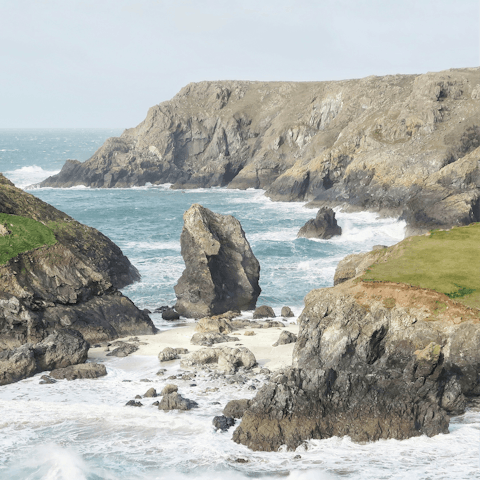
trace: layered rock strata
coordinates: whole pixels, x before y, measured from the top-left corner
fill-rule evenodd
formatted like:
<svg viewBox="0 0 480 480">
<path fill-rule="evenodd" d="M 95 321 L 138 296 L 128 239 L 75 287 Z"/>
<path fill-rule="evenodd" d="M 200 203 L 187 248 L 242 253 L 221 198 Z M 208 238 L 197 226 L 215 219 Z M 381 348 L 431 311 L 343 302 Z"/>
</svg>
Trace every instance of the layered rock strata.
<svg viewBox="0 0 480 480">
<path fill-rule="evenodd" d="M 186 86 L 172 99 L 150 108 L 145 120 L 135 128 L 128 129 L 119 138 L 111 138 L 85 163 L 69 159 L 60 173 L 42 182 L 41 186 L 64 187 L 87 185 L 93 187 L 123 187 L 136 185 L 172 183 L 174 188 L 225 186 L 236 188 L 264 188 L 271 199 L 286 201 L 312 201 L 315 206 L 347 206 L 353 209 L 368 209 L 406 218 L 412 230 L 464 224 L 479 220 L 480 176 L 478 168 L 480 137 L 480 68 L 466 68 L 419 75 L 393 75 L 341 81 L 317 82 L 262 82 L 230 81 L 193 83 Z"/>
<path fill-rule="evenodd" d="M 307 439 L 349 435 L 354 441 L 370 441 L 385 438 L 401 439 L 424 434 L 429 436 L 448 431 L 449 415 L 463 413 L 466 404 L 465 395 L 479 395 L 480 356 L 478 350 L 480 339 L 480 322 L 467 307 L 456 304 L 443 294 L 399 284 L 365 284 L 348 281 L 333 288 L 312 291 L 305 297 L 305 308 L 299 320 L 300 329 L 293 356 L 293 367 L 282 372 L 261 389 L 244 415 L 241 424 L 234 433 L 233 439 L 255 450 L 275 450 L 283 444 L 293 449 Z M 428 305 L 446 301 L 446 314 L 432 318 Z"/>
<path fill-rule="evenodd" d="M 0 213 L 33 219 L 49 228 L 55 237 L 56 243 L 20 253 L 0 266 L 0 349 L 11 349 L 26 343 L 37 343 L 53 332 L 66 328 L 78 330 L 86 340 L 93 343 L 135 334 L 152 334 L 156 330 L 147 314 L 141 311 L 127 298 L 117 290 L 140 278 L 138 272 L 115 244 L 97 230 L 79 223 L 67 215 L 33 196 L 17 188 L 0 174 Z"/>
<path fill-rule="evenodd" d="M 255 308 L 256 301 L 261 291 L 259 283 L 260 266 L 250 247 L 239 221 L 232 216 L 217 214 L 195 203 L 184 215 L 184 225 L 181 235 L 181 251 L 186 267 L 175 288 L 177 299 L 175 310 L 184 316 L 198 318 L 219 314 L 232 310 L 250 310 Z"/>
</svg>

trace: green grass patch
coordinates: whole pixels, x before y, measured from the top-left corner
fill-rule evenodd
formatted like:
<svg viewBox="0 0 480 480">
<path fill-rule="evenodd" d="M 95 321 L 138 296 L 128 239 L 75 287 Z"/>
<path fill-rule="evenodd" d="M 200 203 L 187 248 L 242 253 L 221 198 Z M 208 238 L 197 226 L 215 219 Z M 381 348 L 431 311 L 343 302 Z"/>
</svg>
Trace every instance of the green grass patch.
<svg viewBox="0 0 480 480">
<path fill-rule="evenodd" d="M 57 243 L 54 233 L 51 229 L 39 222 L 32 219 L 20 216 L 6 214 L 0 213 L 0 224 L 4 226 L 10 233 L 4 236 L 0 236 L 0 264 L 4 264 L 10 259 L 15 257 L 19 254 L 47 245 L 53 245 Z"/>
<path fill-rule="evenodd" d="M 385 255 L 378 259 L 365 273 L 362 280 L 367 281 L 385 281 L 409 284 L 437 291 L 445 294 L 451 298 L 472 307 L 480 308 L 480 224 L 476 223 L 465 227 L 456 227 L 446 231 L 436 230 L 425 236 L 411 237 L 388 249 Z"/>
</svg>

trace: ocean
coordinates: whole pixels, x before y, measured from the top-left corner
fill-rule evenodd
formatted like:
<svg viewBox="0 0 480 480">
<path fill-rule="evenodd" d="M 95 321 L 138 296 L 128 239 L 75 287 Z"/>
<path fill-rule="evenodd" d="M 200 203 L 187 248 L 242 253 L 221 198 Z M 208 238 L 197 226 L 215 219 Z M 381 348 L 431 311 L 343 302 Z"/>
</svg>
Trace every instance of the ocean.
<svg viewBox="0 0 480 480">
<path fill-rule="evenodd" d="M 479 478 L 480 412 L 474 408 L 452 419 L 449 434 L 428 438 L 424 436 L 403 441 L 390 440 L 358 445 L 345 438 L 309 441 L 294 452 L 252 452 L 231 440 L 232 431 L 217 433 L 211 423 L 229 399 L 254 397 L 254 393 L 244 385 L 218 385 L 219 391 L 212 395 L 201 393 L 216 382 L 207 376 L 196 379 L 198 386 L 184 389 L 185 396 L 199 402 L 200 408 L 187 412 L 162 412 L 154 407 L 132 408 L 123 407 L 126 401 L 154 386 L 159 390 L 166 381 L 154 375 L 160 366 L 156 358 L 135 356 L 105 360 L 108 376 L 95 380 L 61 381 L 51 385 L 39 385 L 40 375 L 0 388 L 0 479 L 25 479 L 178 479 L 263 478 L 322 479 L 456 479 Z M 141 309 L 175 304 L 174 287 L 184 268 L 179 239 L 183 223 L 182 214 L 195 202 L 218 213 L 234 215 L 240 222 L 261 266 L 260 283 L 262 292 L 257 305 L 271 305 L 278 315 L 283 305 L 290 306 L 297 317 L 302 312 L 304 296 L 312 289 L 332 286 L 336 263 L 346 255 L 368 250 L 375 245 L 391 245 L 403 239 L 405 223 L 393 218 L 379 218 L 373 213 L 335 213 L 343 235 L 326 241 L 295 238 L 301 226 L 316 214 L 301 203 L 272 202 L 259 190 L 238 191 L 221 188 L 189 190 L 171 190 L 168 185 L 109 190 L 80 187 L 65 189 L 27 189 L 31 185 L 59 171 L 66 159 L 87 160 L 107 138 L 122 133 L 117 129 L 92 129 L 14 130 L 0 130 L 0 170 L 18 186 L 67 213 L 79 221 L 98 229 L 118 244 L 143 276 L 141 281 L 122 290 Z M 158 313 L 151 318 L 160 330 L 175 328 L 175 324 L 163 321 Z M 167 373 L 174 374 L 180 367 L 173 365 Z M 237 463 L 239 457 L 247 462 Z"/>
</svg>

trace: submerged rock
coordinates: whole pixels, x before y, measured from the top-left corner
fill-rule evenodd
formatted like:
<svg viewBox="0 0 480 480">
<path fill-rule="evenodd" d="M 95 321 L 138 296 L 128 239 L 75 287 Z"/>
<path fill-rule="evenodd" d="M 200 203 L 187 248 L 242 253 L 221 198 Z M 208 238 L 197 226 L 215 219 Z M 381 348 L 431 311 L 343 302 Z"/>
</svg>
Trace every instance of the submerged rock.
<svg viewBox="0 0 480 480">
<path fill-rule="evenodd" d="M 297 237 L 327 239 L 329 239 L 335 236 L 341 235 L 342 231 L 341 227 L 337 225 L 334 211 L 331 208 L 323 207 L 318 211 L 315 219 L 308 220 L 304 226 L 298 231 Z"/>
<path fill-rule="evenodd" d="M 158 409 L 163 410 L 189 410 L 198 406 L 197 402 L 185 398 L 176 392 L 172 392 L 164 395 L 158 406 Z"/>
<path fill-rule="evenodd" d="M 174 310 L 176 309 L 172 308 L 167 308 L 162 311 L 162 319 L 169 321 L 178 320 L 180 317 L 179 313 Z"/>
<path fill-rule="evenodd" d="M 250 310 L 254 308 L 261 290 L 258 283 L 259 279 L 260 266 L 252 251 L 239 222 L 233 216 L 217 214 L 195 203 L 184 215 L 184 225 L 181 236 L 181 252 L 185 262 L 186 268 L 174 289 L 178 300 L 174 308 L 183 316 L 198 318 L 218 314 L 232 310 Z"/>
<path fill-rule="evenodd" d="M 215 416 L 212 422 L 213 425 L 216 430 L 226 431 L 231 427 L 235 425 L 235 419 L 230 417 L 226 417 L 222 415 L 223 416 Z"/>
</svg>

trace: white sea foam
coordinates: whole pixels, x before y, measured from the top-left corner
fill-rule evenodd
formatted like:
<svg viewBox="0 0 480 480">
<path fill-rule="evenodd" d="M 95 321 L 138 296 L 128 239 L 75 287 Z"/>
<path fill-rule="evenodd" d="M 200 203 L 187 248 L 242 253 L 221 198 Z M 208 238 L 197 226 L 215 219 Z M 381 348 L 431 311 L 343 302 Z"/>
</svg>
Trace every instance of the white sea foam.
<svg viewBox="0 0 480 480">
<path fill-rule="evenodd" d="M 16 186 L 20 188 L 24 188 L 30 185 L 38 183 L 53 175 L 59 173 L 59 170 L 44 170 L 43 168 L 36 165 L 30 166 L 25 166 L 19 169 L 4 172 L 6 177 L 10 179 Z"/>
</svg>

